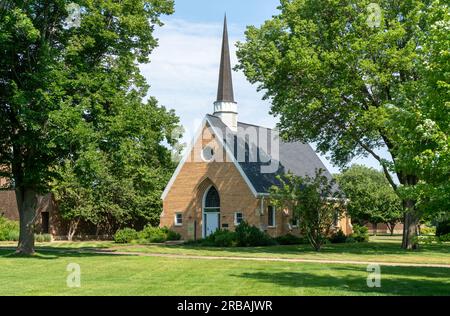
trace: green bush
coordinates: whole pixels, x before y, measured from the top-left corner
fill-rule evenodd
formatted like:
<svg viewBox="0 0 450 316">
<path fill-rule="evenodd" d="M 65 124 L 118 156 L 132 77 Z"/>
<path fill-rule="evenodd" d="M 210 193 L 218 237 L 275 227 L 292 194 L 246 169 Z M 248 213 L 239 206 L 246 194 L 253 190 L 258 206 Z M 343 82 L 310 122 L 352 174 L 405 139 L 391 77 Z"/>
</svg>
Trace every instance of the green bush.
<svg viewBox="0 0 450 316">
<path fill-rule="evenodd" d="M 443 235 L 438 237 L 439 241 L 442 242 L 450 242 L 450 232 L 449 234 Z"/>
<path fill-rule="evenodd" d="M 368 228 L 364 226 L 354 225 L 353 228 L 353 234 L 351 234 L 351 237 L 357 242 L 368 242 L 369 240 L 369 232 Z"/>
<path fill-rule="evenodd" d="M 436 235 L 436 228 L 434 227 L 422 227 L 420 230 L 421 235 L 429 235 L 433 236 Z"/>
<path fill-rule="evenodd" d="M 346 243 L 350 244 L 354 243 L 358 243 L 357 242 L 353 237 L 350 236 L 346 238 Z"/>
<path fill-rule="evenodd" d="M 346 243 L 347 239 L 347 236 L 342 232 L 344 231 L 340 230 L 339 231 L 333 234 L 329 239 L 332 244 Z"/>
<path fill-rule="evenodd" d="M 162 228 L 149 226 L 146 226 L 139 234 L 139 239 L 144 242 L 149 243 L 163 243 L 167 241 L 176 241 L 181 239 L 181 235 L 175 232 L 170 230 L 166 227 Z"/>
<path fill-rule="evenodd" d="M 227 230 L 217 230 L 217 231 L 209 236 L 205 239 L 203 241 L 201 244 L 204 246 L 215 247 L 231 247 L 235 245 L 236 243 L 236 234 Z"/>
<path fill-rule="evenodd" d="M 436 228 L 436 236 L 440 237 L 445 235 L 450 234 L 450 220 L 446 220 L 439 223 L 438 224 Z"/>
<path fill-rule="evenodd" d="M 177 241 L 181 240 L 181 236 L 180 234 L 173 231 L 166 227 L 162 228 L 160 228 L 164 231 L 166 235 L 166 240 L 169 241 Z"/>
<path fill-rule="evenodd" d="M 138 239 L 139 237 L 138 233 L 136 230 L 129 228 L 124 228 L 126 229 L 118 230 L 114 236 L 114 239 L 115 243 L 122 244 L 126 244 Z"/>
<path fill-rule="evenodd" d="M 35 241 L 40 243 L 47 242 L 51 242 L 52 240 L 52 235 L 48 234 L 35 234 Z"/>
<path fill-rule="evenodd" d="M 18 241 L 19 231 L 19 223 L 14 221 L 11 221 L 1 216 L 0 217 L 0 241 Z"/>
<path fill-rule="evenodd" d="M 291 234 L 287 234 L 287 235 L 277 237 L 275 240 L 279 245 L 294 245 L 309 244 L 309 242 L 304 238 L 296 236 Z"/>
<path fill-rule="evenodd" d="M 247 222 L 242 222 L 236 229 L 236 241 L 238 247 L 249 247 L 266 246 L 275 245 L 276 241 L 267 234 L 263 232 L 258 228 L 254 226 L 250 226 Z"/>
<path fill-rule="evenodd" d="M 162 229 L 158 227 L 146 226 L 139 234 L 139 239 L 145 242 L 150 243 L 163 243 L 167 240 L 167 236 L 166 232 Z"/>
</svg>

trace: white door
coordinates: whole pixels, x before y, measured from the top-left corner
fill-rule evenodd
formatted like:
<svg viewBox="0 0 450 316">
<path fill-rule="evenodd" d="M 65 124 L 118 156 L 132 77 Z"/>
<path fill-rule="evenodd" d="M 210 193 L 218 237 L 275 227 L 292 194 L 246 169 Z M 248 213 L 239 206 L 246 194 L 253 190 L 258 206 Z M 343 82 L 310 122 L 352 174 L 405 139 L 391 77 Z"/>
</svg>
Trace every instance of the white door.
<svg viewBox="0 0 450 316">
<path fill-rule="evenodd" d="M 219 213 L 205 213 L 205 226 L 206 228 L 205 233 L 205 237 L 208 237 L 219 229 Z"/>
</svg>

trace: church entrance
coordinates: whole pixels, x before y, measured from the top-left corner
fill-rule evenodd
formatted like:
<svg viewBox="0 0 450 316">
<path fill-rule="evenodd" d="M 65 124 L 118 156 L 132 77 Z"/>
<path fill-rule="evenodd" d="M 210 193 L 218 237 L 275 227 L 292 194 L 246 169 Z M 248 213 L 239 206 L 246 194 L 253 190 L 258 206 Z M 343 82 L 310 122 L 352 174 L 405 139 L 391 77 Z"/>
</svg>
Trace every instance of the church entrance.
<svg viewBox="0 0 450 316">
<path fill-rule="evenodd" d="M 220 198 L 219 194 L 217 190 L 214 186 L 211 186 L 205 193 L 203 201 L 203 239 L 209 236 L 215 232 L 220 228 Z"/>
</svg>

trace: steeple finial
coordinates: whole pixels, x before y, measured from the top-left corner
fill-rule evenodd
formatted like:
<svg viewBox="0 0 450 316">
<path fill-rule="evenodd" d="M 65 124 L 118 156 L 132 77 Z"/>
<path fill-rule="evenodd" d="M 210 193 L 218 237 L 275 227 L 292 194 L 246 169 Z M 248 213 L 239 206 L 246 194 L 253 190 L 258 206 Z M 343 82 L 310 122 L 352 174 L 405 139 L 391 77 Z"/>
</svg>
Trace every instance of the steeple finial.
<svg viewBox="0 0 450 316">
<path fill-rule="evenodd" d="M 234 102 L 234 95 L 232 79 L 232 75 L 229 46 L 227 24 L 227 18 L 225 13 L 224 21 L 223 38 L 222 46 L 221 59 L 219 78 L 219 82 L 217 98 L 217 102 Z"/>
</svg>

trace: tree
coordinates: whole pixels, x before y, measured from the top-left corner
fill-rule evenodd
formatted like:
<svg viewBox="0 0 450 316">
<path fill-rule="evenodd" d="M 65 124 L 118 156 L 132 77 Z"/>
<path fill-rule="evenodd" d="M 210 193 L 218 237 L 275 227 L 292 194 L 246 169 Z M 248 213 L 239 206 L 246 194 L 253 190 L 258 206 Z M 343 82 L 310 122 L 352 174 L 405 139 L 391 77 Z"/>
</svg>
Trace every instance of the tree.
<svg viewBox="0 0 450 316">
<path fill-rule="evenodd" d="M 374 169 L 359 165 L 354 165 L 342 173 L 336 176 L 337 182 L 349 201 L 347 208 L 348 212 L 352 219 L 352 222 L 357 222 L 362 225 L 368 223 L 375 223 L 373 224 L 383 223 L 387 225 L 392 235 L 395 227 L 403 218 L 403 212 L 402 203 L 398 196 L 388 182 L 383 173 Z"/>
<path fill-rule="evenodd" d="M 55 168 L 56 176 L 51 187 L 59 206 L 61 215 L 70 222 L 69 239 L 74 235 L 80 222 L 90 223 L 97 227 L 97 234 L 112 234 L 124 226 L 131 226 L 141 230 L 146 224 L 158 225 L 162 208 L 160 196 L 176 166 L 171 159 L 171 152 L 160 143 L 167 139 L 173 144 L 179 136 L 171 132 L 177 127 L 178 119 L 171 112 L 167 113 L 164 108 L 157 107 L 156 101 L 152 99 L 146 104 L 125 103 L 118 110 L 118 114 L 103 125 L 102 131 L 88 130 L 89 138 L 97 134 L 98 142 L 91 142 L 87 148 L 77 148 L 78 155 L 67 160 Z M 78 136 L 77 127 L 69 134 Z"/>
<path fill-rule="evenodd" d="M 402 1 L 382 0 L 376 5 L 367 0 L 348 1 L 326 0 L 281 0 L 281 13 L 257 28 L 252 26 L 247 29 L 246 42 L 238 44 L 239 69 L 243 69 L 250 82 L 259 84 L 257 89 L 266 91 L 265 98 L 273 101 L 272 113 L 280 117 L 279 126 L 284 139 L 316 143 L 320 153 L 329 153 L 335 164 L 344 168 L 354 157 L 370 155 L 378 160 L 388 181 L 404 201 L 405 208 L 403 249 L 417 249 L 417 228 L 424 209 L 417 205 L 417 194 L 411 194 L 422 184 L 429 180 L 418 159 L 412 161 L 408 149 L 415 146 L 414 155 L 422 156 L 423 150 L 432 157 L 440 157 L 439 148 L 448 148 L 448 103 L 428 101 L 426 83 L 430 77 L 430 87 L 436 87 L 440 65 L 448 67 L 448 59 L 440 53 L 448 48 L 448 37 L 444 39 L 448 26 L 448 9 L 442 1 Z M 438 137 L 437 142 L 424 144 L 413 137 L 421 124 L 424 132 L 431 123 L 433 127 L 433 135 Z M 430 162 L 427 170 L 441 179 L 447 174 Z M 387 148 L 392 157 L 391 161 L 383 159 L 376 151 L 381 148 Z M 435 89 L 437 98 L 448 98 L 448 84 L 440 90 Z M 429 62 L 433 63 L 434 76 L 427 76 L 426 71 Z M 401 184 L 400 191 L 390 172 L 397 174 Z M 439 50 L 427 49 L 431 45 L 439 46 Z M 422 116 L 426 107 L 430 115 Z M 437 28 L 440 35 L 433 35 Z M 427 194 L 427 190 L 421 190 L 421 194 Z M 437 147 L 436 143 L 446 144 Z M 435 39 L 438 43 L 430 45 Z"/>
<path fill-rule="evenodd" d="M 96 156 L 101 151 L 109 154 L 108 159 L 121 157 L 113 154 L 125 152 L 127 142 L 114 140 L 128 138 L 128 146 L 147 146 L 147 142 L 137 142 L 132 133 L 125 133 L 134 127 L 120 128 L 120 116 L 131 117 L 144 113 L 133 109 L 144 105 L 141 101 L 145 96 L 148 88 L 139 72 L 138 63 L 146 63 L 157 42 L 153 35 L 154 25 L 161 25 L 159 15 L 173 13 L 173 2 L 169 0 L 124 0 L 119 3 L 112 0 L 78 0 L 72 1 L 70 18 L 66 1 L 60 0 L 43 1 L 33 0 L 10 2 L 0 21 L 0 121 L 2 127 L 0 137 L 0 165 L 10 167 L 0 175 L 12 179 L 16 193 L 20 217 L 20 238 L 17 253 L 30 254 L 34 252 L 34 221 L 36 214 L 37 195 L 50 191 L 50 183 L 58 175 L 57 168 L 67 161 L 77 162 L 84 175 L 88 173 L 89 165 L 83 165 L 83 156 L 89 161 L 89 155 Z M 160 119 L 157 111 L 148 119 L 156 122 Z M 148 158 L 158 166 L 160 156 Z M 155 148 L 149 155 L 159 151 Z M 172 127 L 167 123 L 167 132 Z"/>
<path fill-rule="evenodd" d="M 332 231 L 335 224 L 340 218 L 345 207 L 345 202 L 340 193 L 336 189 L 335 180 L 330 180 L 323 174 L 323 170 L 317 170 L 315 177 L 299 177 L 292 174 L 287 174 L 280 177 L 281 185 L 272 187 L 270 197 L 272 202 L 281 209 L 288 209 L 292 211 L 294 217 L 299 219 L 299 227 L 305 234 L 312 246 L 316 251 L 320 251 Z"/>
</svg>

